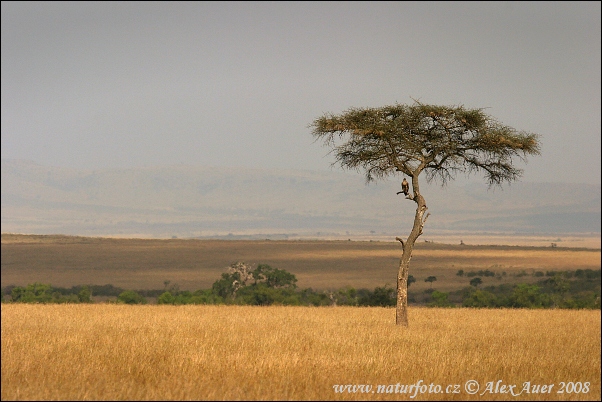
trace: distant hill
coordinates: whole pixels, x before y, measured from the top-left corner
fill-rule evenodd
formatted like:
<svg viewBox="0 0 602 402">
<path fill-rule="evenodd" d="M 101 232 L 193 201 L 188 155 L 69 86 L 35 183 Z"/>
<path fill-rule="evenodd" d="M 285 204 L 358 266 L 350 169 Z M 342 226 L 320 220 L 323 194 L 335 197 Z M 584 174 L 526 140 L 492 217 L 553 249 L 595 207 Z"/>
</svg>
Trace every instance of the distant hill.
<svg viewBox="0 0 602 402">
<path fill-rule="evenodd" d="M 1 164 L 1 232 L 46 234 L 57 233 L 76 235 L 126 235 L 152 237 L 193 237 L 221 235 L 308 233 L 407 233 L 411 227 L 416 204 L 395 194 L 399 190 L 401 178 L 366 185 L 362 176 L 339 171 L 266 170 L 187 166 L 174 166 L 128 169 L 81 170 L 44 166 L 26 161 L 2 159 Z M 463 179 L 442 188 L 436 184 L 420 183 L 432 215 L 427 224 L 430 231 L 513 232 L 520 233 L 601 233 L 601 186 L 565 183 L 514 183 L 501 189 L 489 189 L 478 176 L 468 181 Z"/>
</svg>

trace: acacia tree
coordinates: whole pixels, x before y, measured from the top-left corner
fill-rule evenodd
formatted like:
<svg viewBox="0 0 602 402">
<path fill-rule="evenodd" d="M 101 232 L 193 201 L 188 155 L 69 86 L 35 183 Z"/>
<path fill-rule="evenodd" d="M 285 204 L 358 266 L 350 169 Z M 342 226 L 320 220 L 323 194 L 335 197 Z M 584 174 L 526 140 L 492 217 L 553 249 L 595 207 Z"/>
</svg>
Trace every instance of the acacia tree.
<svg viewBox="0 0 602 402">
<path fill-rule="evenodd" d="M 485 113 L 483 109 L 468 109 L 462 106 L 448 106 L 426 105 L 416 101 L 411 105 L 398 104 L 376 108 L 351 108 L 339 115 L 325 114 L 310 124 L 314 138 L 324 141 L 325 145 L 331 147 L 336 159 L 333 163 L 347 169 L 364 170 L 367 182 L 402 173 L 410 178 L 412 189 L 404 196 L 417 204 L 412 230 L 406 240 L 396 237 L 403 249 L 397 277 L 397 297 L 396 320 L 397 325 L 407 326 L 407 294 L 409 265 L 414 244 L 423 231 L 424 225 L 429 215 L 424 197 L 420 191 L 419 176 L 424 173 L 428 182 L 435 180 L 445 185 L 460 172 L 467 174 L 482 172 L 490 187 L 519 179 L 523 171 L 514 165 L 516 157 L 526 163 L 527 155 L 538 155 L 540 151 L 539 136 L 506 126 Z"/>
<path fill-rule="evenodd" d="M 437 280 L 438 279 L 434 276 L 430 276 L 425 279 L 425 282 L 430 282 L 431 286 L 431 290 L 432 288 L 432 286 L 433 282 Z"/>
</svg>

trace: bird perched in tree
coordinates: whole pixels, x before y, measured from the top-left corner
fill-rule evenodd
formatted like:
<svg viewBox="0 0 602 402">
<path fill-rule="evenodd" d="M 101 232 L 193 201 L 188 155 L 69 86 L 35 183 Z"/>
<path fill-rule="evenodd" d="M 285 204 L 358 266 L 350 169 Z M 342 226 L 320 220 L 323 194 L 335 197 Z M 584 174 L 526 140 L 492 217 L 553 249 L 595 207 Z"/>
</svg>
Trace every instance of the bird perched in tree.
<svg viewBox="0 0 602 402">
<path fill-rule="evenodd" d="M 396 193 L 398 194 L 402 193 L 406 196 L 408 196 L 409 192 L 409 184 L 405 177 L 404 178 L 401 185 L 402 185 L 402 191 Z"/>
</svg>

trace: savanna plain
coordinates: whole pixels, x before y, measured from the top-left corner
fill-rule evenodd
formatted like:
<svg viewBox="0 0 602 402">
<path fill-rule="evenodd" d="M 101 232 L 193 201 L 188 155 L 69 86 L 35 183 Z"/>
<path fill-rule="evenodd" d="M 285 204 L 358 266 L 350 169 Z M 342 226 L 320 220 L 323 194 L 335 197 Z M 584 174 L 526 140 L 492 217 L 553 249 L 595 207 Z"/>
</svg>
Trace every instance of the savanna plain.
<svg viewBox="0 0 602 402">
<path fill-rule="evenodd" d="M 283 400 L 600 400 L 601 349 L 600 310 L 432 308 L 409 306 L 409 328 L 395 327 L 395 308 L 203 305 L 35 304 L 3 303 L 1 309 L 2 353 L 1 400 L 190 400 Z M 299 287 L 336 288 L 343 286 L 372 287 L 394 282 L 400 245 L 383 242 L 313 242 L 158 240 L 112 239 L 2 235 L 2 286 L 41 282 L 59 286 L 108 283 L 132 289 L 158 288 L 168 279 L 187 289 L 209 288 L 231 262 L 267 263 L 296 274 Z M 451 245 L 429 243 L 417 245 L 410 269 L 419 286 L 429 287 L 422 277 L 437 275 L 436 287 L 446 290 L 465 285 L 466 279 L 455 275 L 458 269 L 481 269 L 504 270 L 509 274 L 502 279 L 484 278 L 493 281 L 506 281 L 514 271 L 600 269 L 600 249 Z M 371 385 L 371 391 L 335 392 L 342 385 Z M 466 383 L 475 380 L 480 390 L 470 395 Z M 420 388 L 405 388 L 405 393 L 395 391 L 416 383 Z M 515 384 L 514 394 L 500 392 Z"/>
</svg>

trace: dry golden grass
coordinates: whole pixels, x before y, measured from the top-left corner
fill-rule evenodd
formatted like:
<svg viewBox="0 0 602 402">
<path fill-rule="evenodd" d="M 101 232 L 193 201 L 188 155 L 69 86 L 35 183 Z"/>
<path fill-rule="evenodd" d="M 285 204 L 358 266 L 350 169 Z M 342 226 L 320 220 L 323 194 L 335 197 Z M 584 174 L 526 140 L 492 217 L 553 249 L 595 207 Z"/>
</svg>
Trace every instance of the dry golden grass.
<svg viewBox="0 0 602 402">
<path fill-rule="evenodd" d="M 255 399 L 363 399 L 410 399 L 410 394 L 334 394 L 333 384 L 412 384 L 422 379 L 425 384 L 460 385 L 460 394 L 420 394 L 414 399 L 493 400 L 600 400 L 600 311 L 436 309 L 411 308 L 409 329 L 394 326 L 394 309 L 338 307 L 333 308 L 216 306 L 35 305 L 1 305 L 2 361 L 1 389 L 2 399 L 116 399 Z M 476 379 L 484 388 L 486 382 L 501 380 L 506 384 L 555 384 L 550 394 L 523 394 L 519 397 L 503 394 L 468 395 L 463 388 L 465 381 Z M 561 382 L 590 382 L 587 394 L 557 394 Z"/>
<path fill-rule="evenodd" d="M 358 241 L 245 241 L 130 239 L 93 238 L 60 236 L 31 236 L 2 234 L 2 251 L 1 284 L 23 286 L 36 281 L 64 287 L 86 284 L 103 285 L 108 283 L 127 289 L 161 289 L 165 280 L 179 284 L 182 290 L 208 289 L 227 267 L 237 261 L 268 264 L 295 274 L 300 288 L 336 289 L 346 286 L 372 288 L 395 283 L 401 250 L 399 243 Z M 514 280 L 510 274 L 525 270 L 530 274 L 535 271 L 590 269 L 600 269 L 601 249 L 581 249 L 496 246 L 465 246 L 423 242 L 416 245 L 409 271 L 418 281 L 411 289 L 420 290 L 430 286 L 423 279 L 433 275 L 439 278 L 435 286 L 443 292 L 468 286 L 469 278 L 455 276 L 458 270 L 491 270 L 497 273 L 507 272 L 508 276 L 501 281 L 491 278 L 483 278 L 484 286 L 495 285 Z M 520 281 L 536 280 L 528 276 Z"/>
</svg>

